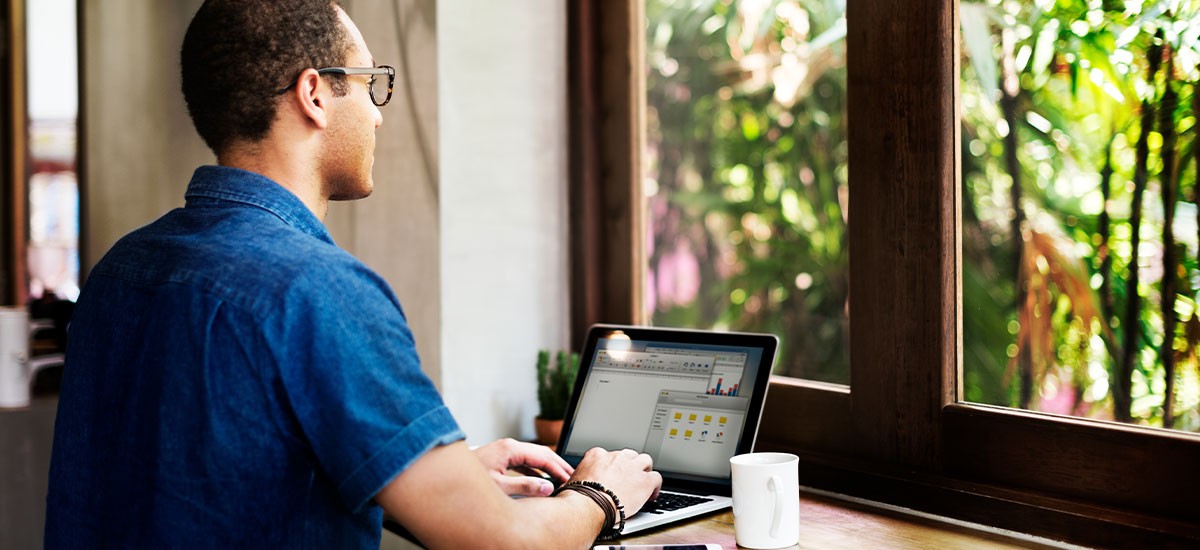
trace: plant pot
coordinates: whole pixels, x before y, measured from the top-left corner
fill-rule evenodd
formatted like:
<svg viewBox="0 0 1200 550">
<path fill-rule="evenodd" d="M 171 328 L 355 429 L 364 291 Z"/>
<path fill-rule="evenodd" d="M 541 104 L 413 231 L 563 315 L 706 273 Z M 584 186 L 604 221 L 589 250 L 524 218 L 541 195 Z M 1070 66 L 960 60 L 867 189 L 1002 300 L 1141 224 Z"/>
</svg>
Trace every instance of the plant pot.
<svg viewBox="0 0 1200 550">
<path fill-rule="evenodd" d="M 551 420 L 544 419 L 540 417 L 535 417 L 535 431 L 538 443 L 554 448 L 557 446 L 558 440 L 564 423 L 563 419 Z"/>
</svg>

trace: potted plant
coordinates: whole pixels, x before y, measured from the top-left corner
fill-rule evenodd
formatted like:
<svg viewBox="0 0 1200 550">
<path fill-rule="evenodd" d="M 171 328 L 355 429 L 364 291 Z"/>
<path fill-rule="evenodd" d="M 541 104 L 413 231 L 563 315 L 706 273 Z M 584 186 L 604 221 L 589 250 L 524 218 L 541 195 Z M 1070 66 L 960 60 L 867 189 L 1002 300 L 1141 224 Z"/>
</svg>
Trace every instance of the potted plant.
<svg viewBox="0 0 1200 550">
<path fill-rule="evenodd" d="M 566 410 L 573 388 L 579 362 L 579 354 L 558 351 L 556 365 L 550 365 L 551 352 L 543 349 L 538 352 L 537 367 L 539 414 L 535 420 L 535 431 L 539 442 L 552 447 L 556 446 L 560 435 Z"/>
</svg>

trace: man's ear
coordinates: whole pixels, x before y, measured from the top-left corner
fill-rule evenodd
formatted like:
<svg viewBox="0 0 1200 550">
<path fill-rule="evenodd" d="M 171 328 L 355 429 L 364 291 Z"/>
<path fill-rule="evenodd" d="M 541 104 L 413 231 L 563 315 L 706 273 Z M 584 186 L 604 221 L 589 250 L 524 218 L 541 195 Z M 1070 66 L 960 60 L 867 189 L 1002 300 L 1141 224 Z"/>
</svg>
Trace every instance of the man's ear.
<svg viewBox="0 0 1200 550">
<path fill-rule="evenodd" d="M 325 129 L 328 124 L 327 108 L 332 91 L 316 71 L 310 68 L 304 70 L 298 78 L 290 96 L 295 103 L 300 113 L 318 128 Z"/>
</svg>

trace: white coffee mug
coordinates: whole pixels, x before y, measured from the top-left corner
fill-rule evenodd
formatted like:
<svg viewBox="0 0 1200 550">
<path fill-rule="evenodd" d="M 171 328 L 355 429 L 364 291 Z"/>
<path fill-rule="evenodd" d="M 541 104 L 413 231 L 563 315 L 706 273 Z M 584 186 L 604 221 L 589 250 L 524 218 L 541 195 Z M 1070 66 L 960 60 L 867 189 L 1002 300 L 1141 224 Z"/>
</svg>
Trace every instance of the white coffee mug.
<svg viewBox="0 0 1200 550">
<path fill-rule="evenodd" d="M 30 375 L 28 366 L 29 348 L 29 321 L 27 312 L 22 308 L 0 307 L 0 408 L 12 408 L 29 406 L 30 400 Z"/>
<path fill-rule="evenodd" d="M 756 549 L 772 549 L 793 546 L 799 543 L 799 511 L 798 456 L 786 453 L 751 453 L 734 456 L 730 460 L 732 475 L 732 506 L 734 517 L 736 542 L 739 546 Z"/>
</svg>

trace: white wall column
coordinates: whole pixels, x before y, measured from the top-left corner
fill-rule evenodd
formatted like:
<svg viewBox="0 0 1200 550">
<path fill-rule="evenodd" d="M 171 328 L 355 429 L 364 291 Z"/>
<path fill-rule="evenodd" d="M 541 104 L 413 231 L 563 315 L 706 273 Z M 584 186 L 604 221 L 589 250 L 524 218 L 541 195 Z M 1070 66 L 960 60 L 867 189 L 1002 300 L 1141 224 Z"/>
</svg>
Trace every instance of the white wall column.
<svg viewBox="0 0 1200 550">
<path fill-rule="evenodd" d="M 566 60 L 566 4 L 560 1 L 492 2 L 445 0 L 437 2 L 438 68 L 441 195 L 442 389 L 447 402 L 474 445 L 505 436 L 532 438 L 532 418 L 537 412 L 534 366 L 538 348 L 556 349 L 567 345 L 567 249 L 566 196 L 567 162 Z"/>
</svg>

